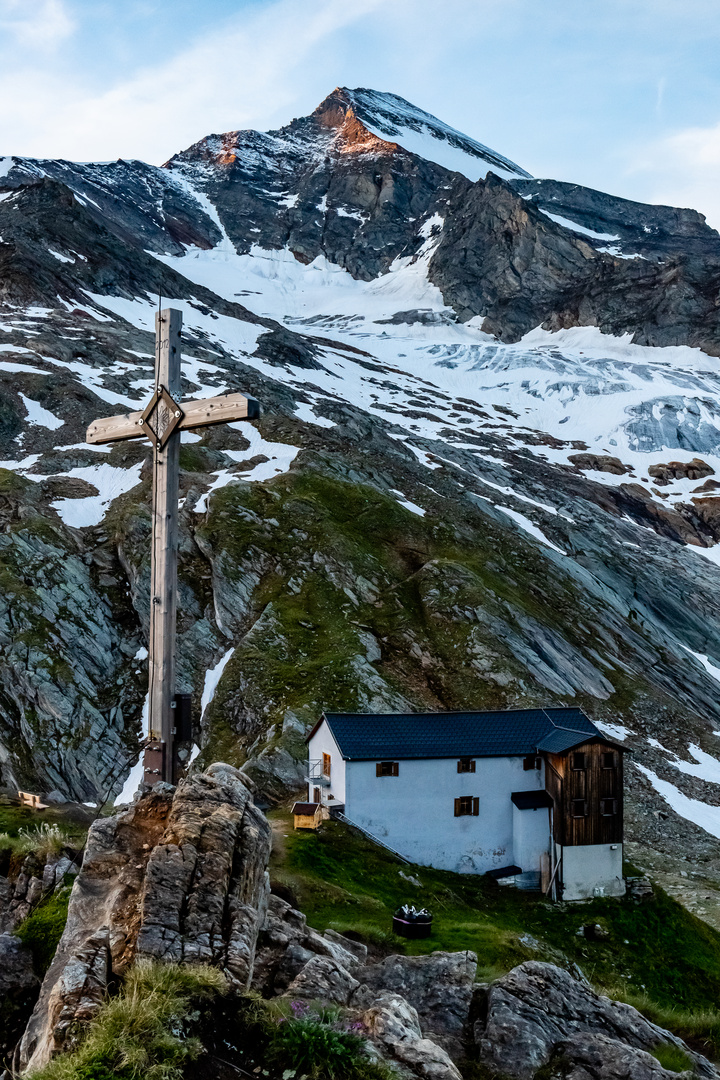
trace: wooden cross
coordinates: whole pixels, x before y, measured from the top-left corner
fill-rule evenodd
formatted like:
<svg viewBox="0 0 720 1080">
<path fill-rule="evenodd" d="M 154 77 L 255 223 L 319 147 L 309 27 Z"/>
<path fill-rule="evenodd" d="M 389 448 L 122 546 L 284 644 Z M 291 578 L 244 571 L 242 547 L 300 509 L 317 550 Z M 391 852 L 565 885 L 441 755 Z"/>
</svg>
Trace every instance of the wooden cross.
<svg viewBox="0 0 720 1080">
<path fill-rule="evenodd" d="M 175 661 L 179 468 L 180 431 L 243 419 L 256 419 L 260 413 L 257 399 L 237 393 L 212 398 L 181 402 L 180 334 L 183 314 L 175 308 L 156 313 L 155 389 L 145 410 L 93 421 L 87 430 L 86 441 L 94 445 L 138 438 L 149 438 L 153 446 L 152 539 L 149 653 L 149 702 L 147 739 L 144 752 L 144 782 L 150 785 L 162 780 L 176 782 L 179 765 L 174 752 L 176 728 Z"/>
</svg>

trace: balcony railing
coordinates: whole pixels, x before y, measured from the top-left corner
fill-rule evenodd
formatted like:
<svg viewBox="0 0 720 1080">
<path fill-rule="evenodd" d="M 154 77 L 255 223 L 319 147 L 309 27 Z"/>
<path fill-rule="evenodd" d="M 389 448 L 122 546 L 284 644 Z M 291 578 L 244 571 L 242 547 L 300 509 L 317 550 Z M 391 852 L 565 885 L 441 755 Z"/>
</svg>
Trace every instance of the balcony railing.
<svg viewBox="0 0 720 1080">
<path fill-rule="evenodd" d="M 330 776 L 326 775 L 323 770 L 323 760 L 312 761 L 311 759 L 308 763 L 308 771 L 306 780 L 317 786 L 330 786 Z"/>
</svg>

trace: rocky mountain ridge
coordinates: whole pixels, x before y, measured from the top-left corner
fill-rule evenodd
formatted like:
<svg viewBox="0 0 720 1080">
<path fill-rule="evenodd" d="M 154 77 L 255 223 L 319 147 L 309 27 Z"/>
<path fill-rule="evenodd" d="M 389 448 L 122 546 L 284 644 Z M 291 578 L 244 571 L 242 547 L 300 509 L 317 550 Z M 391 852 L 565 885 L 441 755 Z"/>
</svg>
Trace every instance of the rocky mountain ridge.
<svg viewBox="0 0 720 1080">
<path fill-rule="evenodd" d="M 643 206 L 554 181 L 532 179 L 513 163 L 389 95 L 338 89 L 312 115 L 271 133 L 235 132 L 202 140 L 158 169 L 136 162 L 89 165 L 4 158 L 0 166 L 0 504 L 3 593 L 0 603 L 0 764 L 2 784 L 98 803 L 117 795 L 138 752 L 145 675 L 148 563 L 148 448 L 141 443 L 91 449 L 82 440 L 92 418 L 142 406 L 152 386 L 152 329 L 157 297 L 184 311 L 183 370 L 186 394 L 251 391 L 264 405 L 263 420 L 186 436 L 182 453 L 179 690 L 194 693 L 197 741 L 206 763 L 219 755 L 246 769 L 273 800 L 302 785 L 303 734 L 323 708 L 458 708 L 577 703 L 636 752 L 628 777 L 629 839 L 678 859 L 700 858 L 713 876 L 720 823 L 717 746 L 720 631 L 716 614 L 720 387 L 715 359 L 719 236 L 694 212 Z M 470 175 L 445 167 L 449 148 Z"/>
</svg>

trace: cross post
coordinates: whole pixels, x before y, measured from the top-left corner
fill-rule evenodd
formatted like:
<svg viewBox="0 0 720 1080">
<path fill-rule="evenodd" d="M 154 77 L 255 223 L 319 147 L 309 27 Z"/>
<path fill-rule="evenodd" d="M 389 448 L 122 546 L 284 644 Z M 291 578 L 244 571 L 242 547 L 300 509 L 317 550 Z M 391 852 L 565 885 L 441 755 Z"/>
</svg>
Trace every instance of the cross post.
<svg viewBox="0 0 720 1080">
<path fill-rule="evenodd" d="M 179 459 L 181 431 L 242 419 L 256 419 L 260 413 L 258 401 L 241 393 L 185 402 L 181 402 L 181 341 L 182 313 L 175 309 L 166 309 L 156 314 L 155 387 L 150 402 L 143 411 L 95 420 L 87 430 L 86 442 L 96 444 L 146 437 L 153 443 L 152 534 L 149 647 L 148 730 L 144 753 L 144 782 L 151 785 L 161 780 L 175 784 L 180 767 L 174 748 L 176 730 L 175 653 L 177 599 L 177 570 Z"/>
</svg>

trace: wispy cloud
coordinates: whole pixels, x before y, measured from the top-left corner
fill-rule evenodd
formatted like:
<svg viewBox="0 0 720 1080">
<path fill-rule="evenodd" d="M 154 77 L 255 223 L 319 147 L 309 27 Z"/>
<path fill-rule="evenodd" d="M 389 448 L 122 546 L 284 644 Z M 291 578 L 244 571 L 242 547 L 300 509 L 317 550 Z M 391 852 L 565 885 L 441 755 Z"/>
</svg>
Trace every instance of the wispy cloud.
<svg viewBox="0 0 720 1080">
<path fill-rule="evenodd" d="M 112 158 L 137 155 L 156 162 L 211 131 L 226 131 L 256 120 L 259 112 L 270 117 L 296 100 L 298 81 L 312 54 L 315 63 L 337 34 L 371 15 L 385 0 L 357 0 L 351 5 L 338 4 L 333 0 L 277 0 L 228 21 L 160 63 L 132 74 L 101 93 L 91 93 L 81 79 L 50 71 L 36 71 L 32 80 L 23 79 L 24 93 L 17 95 L 18 71 L 0 74 L 0 102 L 9 102 L 5 109 L 0 103 L 0 129 L 3 133 L 3 154 L 22 144 L 25 153 L 47 156 Z"/>
<path fill-rule="evenodd" d="M 720 123 L 713 126 L 687 128 L 650 143 L 639 149 L 629 169 L 630 175 L 643 178 L 647 187 L 646 201 L 700 209 L 712 227 L 720 229 L 720 186 L 717 179 L 720 174 Z"/>
<path fill-rule="evenodd" d="M 54 51 L 70 36 L 75 28 L 75 24 L 62 0 L 0 0 L 0 32 L 5 38 L 5 45 L 28 47 L 45 51 Z"/>
</svg>

